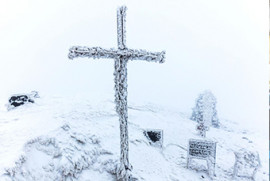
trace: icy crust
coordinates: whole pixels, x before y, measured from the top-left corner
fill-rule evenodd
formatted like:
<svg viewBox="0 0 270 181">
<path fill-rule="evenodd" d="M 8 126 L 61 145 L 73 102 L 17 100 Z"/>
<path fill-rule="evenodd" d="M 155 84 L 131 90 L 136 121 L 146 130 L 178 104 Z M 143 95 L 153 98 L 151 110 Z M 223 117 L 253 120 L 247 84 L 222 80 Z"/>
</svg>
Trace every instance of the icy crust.
<svg viewBox="0 0 270 181">
<path fill-rule="evenodd" d="M 98 58 L 96 59 L 103 58 L 108 58 L 115 59 L 120 57 L 124 57 L 129 60 L 143 60 L 156 62 L 163 63 L 165 62 L 165 51 L 159 52 L 150 52 L 145 50 L 137 49 L 131 49 L 117 50 L 112 48 L 110 49 L 106 49 L 99 47 L 90 47 L 92 48 L 81 46 L 74 46 L 69 49 L 69 56 L 68 54 L 69 59 L 73 59 L 79 57 Z"/>
<path fill-rule="evenodd" d="M 111 152 L 102 148 L 100 144 L 100 139 L 95 136 L 90 134 L 84 135 L 74 131 L 66 124 L 49 136 L 41 136 L 26 143 L 25 148 L 25 155 L 20 156 L 14 167 L 6 169 L 6 175 L 12 180 L 28 181 L 52 180 L 58 181 L 59 180 L 71 180 L 76 179 L 80 180 L 79 177 L 83 170 L 90 169 L 100 172 L 106 172 L 115 176 L 116 170 L 117 160 L 109 157 L 113 154 Z"/>
</svg>

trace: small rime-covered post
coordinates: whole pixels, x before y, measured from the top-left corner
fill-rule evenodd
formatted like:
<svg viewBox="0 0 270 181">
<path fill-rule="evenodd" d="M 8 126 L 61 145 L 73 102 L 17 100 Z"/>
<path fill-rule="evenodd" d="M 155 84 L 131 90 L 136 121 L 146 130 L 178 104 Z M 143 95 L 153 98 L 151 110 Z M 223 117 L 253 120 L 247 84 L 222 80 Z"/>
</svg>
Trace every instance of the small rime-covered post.
<svg viewBox="0 0 270 181">
<path fill-rule="evenodd" d="M 128 49 L 126 45 L 126 30 L 125 26 L 126 18 L 126 6 L 121 6 L 123 7 L 118 8 L 117 15 L 117 27 L 118 49 L 106 49 L 99 47 L 92 47 L 92 48 L 77 46 L 70 48 L 68 58 L 73 59 L 78 57 L 99 58 L 111 58 L 115 60 L 114 68 L 115 96 L 116 111 L 119 117 L 120 129 L 120 164 L 117 169 L 117 179 L 122 181 L 126 181 L 130 180 L 132 167 L 129 161 L 129 151 L 128 128 L 128 119 L 127 96 L 127 64 L 128 60 L 147 60 L 145 61 L 164 63 L 165 59 L 165 51 L 159 52 L 149 52 L 145 50 L 132 49 Z"/>
<path fill-rule="evenodd" d="M 206 126 L 204 121 L 199 121 L 197 125 L 196 129 L 199 133 L 200 136 L 205 137 L 206 137 L 206 130 L 207 132 L 209 128 Z"/>
</svg>

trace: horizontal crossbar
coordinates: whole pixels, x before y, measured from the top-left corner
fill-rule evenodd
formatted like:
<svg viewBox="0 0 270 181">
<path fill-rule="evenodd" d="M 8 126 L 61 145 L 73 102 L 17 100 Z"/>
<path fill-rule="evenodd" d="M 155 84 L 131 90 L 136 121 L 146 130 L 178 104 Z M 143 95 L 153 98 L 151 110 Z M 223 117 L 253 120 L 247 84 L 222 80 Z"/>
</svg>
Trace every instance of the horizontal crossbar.
<svg viewBox="0 0 270 181">
<path fill-rule="evenodd" d="M 79 57 L 98 58 L 96 59 L 103 58 L 110 58 L 114 59 L 119 58 L 124 58 L 130 60 L 143 60 L 156 62 L 163 63 L 165 62 L 165 51 L 159 52 L 149 52 L 145 50 L 127 49 L 122 50 L 118 49 L 104 49 L 100 47 L 93 47 L 91 48 L 78 46 L 74 46 L 69 49 L 69 56 L 68 54 L 69 59 L 73 59 Z"/>
</svg>

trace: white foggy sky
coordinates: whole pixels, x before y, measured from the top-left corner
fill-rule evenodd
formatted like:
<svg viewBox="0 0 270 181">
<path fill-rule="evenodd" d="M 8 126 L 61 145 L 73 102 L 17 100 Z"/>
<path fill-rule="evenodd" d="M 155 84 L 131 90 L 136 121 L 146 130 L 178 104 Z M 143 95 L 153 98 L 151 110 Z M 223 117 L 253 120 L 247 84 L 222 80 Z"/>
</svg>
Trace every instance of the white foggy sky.
<svg viewBox="0 0 270 181">
<path fill-rule="evenodd" d="M 18 0 L 14 1 L 0 1 L 0 61 L 1 105 L 5 104 L 10 93 L 27 92 L 37 90 L 46 95 L 57 94 L 73 95 L 80 94 L 88 94 L 89 98 L 99 96 L 114 98 L 113 81 L 113 60 L 78 59 L 71 61 L 67 59 L 68 49 L 73 45 L 100 46 L 106 48 L 117 47 L 116 26 L 116 8 L 123 4 L 127 5 L 127 47 L 146 49 L 150 51 L 159 51 L 166 50 L 166 62 L 162 64 L 134 61 L 128 63 L 128 101 L 139 104 L 149 102 L 178 109 L 182 112 L 190 111 L 198 94 L 206 89 L 212 90 L 218 101 L 218 112 L 220 117 L 235 120 L 251 126 L 259 124 L 268 126 L 268 7 L 268 1 L 258 0 L 230 0 L 156 1 L 104 1 L 69 0 L 57 1 L 26 1 Z"/>
</svg>

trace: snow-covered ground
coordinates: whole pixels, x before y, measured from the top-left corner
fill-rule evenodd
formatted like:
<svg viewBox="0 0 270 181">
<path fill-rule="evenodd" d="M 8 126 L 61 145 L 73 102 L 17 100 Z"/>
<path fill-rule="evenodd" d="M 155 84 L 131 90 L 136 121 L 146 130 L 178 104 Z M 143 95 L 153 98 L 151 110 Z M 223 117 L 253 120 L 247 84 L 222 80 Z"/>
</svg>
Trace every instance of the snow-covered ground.
<svg viewBox="0 0 270 181">
<path fill-rule="evenodd" d="M 50 96 L 43 96 L 34 104 L 28 104 L 9 111 L 1 110 L 0 119 L 0 180 L 18 180 L 22 181 L 41 180 L 65 180 L 96 181 L 115 181 L 115 166 L 118 162 L 120 147 L 119 125 L 118 118 L 115 112 L 113 100 L 108 99 L 98 100 L 88 99 L 84 97 Z M 129 103 L 129 128 L 130 150 L 130 160 L 133 167 L 133 173 L 139 180 L 154 181 L 183 181 L 210 180 L 206 170 L 206 163 L 201 160 L 192 160 L 192 169 L 186 169 L 187 146 L 189 138 L 200 138 L 195 130 L 196 123 L 189 119 L 189 113 L 183 113 L 179 110 L 174 110 L 152 104 L 138 105 Z M 262 166 L 257 174 L 256 180 L 261 181 L 269 179 L 268 153 L 265 149 L 265 145 L 268 141 L 267 134 L 249 129 L 245 129 L 245 125 L 240 125 L 233 121 L 221 119 L 221 129 L 211 128 L 207 133 L 207 138 L 218 142 L 217 146 L 216 175 L 212 180 L 232 180 L 233 165 L 235 160 L 233 152 L 242 148 L 258 151 L 260 155 Z M 164 129 L 164 138 L 163 149 L 149 145 L 143 134 L 143 129 Z M 239 177 L 235 180 L 249 180 Z"/>
</svg>

